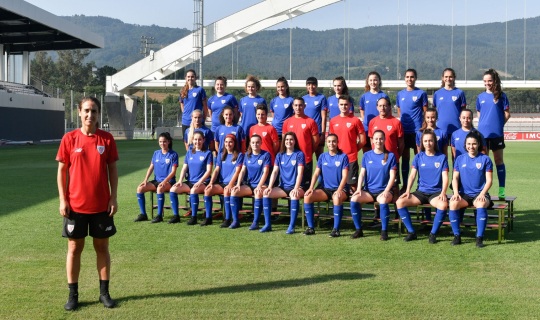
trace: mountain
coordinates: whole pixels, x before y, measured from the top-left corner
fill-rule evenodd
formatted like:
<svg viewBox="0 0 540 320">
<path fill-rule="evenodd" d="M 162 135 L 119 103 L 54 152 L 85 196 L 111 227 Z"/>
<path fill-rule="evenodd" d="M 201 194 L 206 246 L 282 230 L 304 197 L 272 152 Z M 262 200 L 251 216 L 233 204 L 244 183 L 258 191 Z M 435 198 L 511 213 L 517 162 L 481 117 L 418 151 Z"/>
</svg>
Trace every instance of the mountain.
<svg viewBox="0 0 540 320">
<path fill-rule="evenodd" d="M 425 25 L 408 25 L 408 66 L 418 70 L 420 79 L 438 79 L 443 69 L 450 66 L 451 54 L 453 50 L 452 65 L 459 79 L 464 79 L 464 54 L 466 48 L 467 79 L 479 80 L 486 69 L 491 67 L 504 72 L 506 50 L 505 43 L 506 23 L 490 23 L 468 26 L 453 26 Z M 283 75 L 289 76 L 289 29 L 262 31 L 234 44 L 234 53 L 231 45 L 205 57 L 205 77 L 212 77 L 223 74 L 231 79 L 231 69 L 234 62 L 235 78 L 242 77 L 249 73 L 258 75 L 262 78 L 273 79 Z M 100 67 L 107 65 L 121 69 L 141 59 L 141 36 L 153 37 L 155 43 L 151 49 L 157 50 L 189 34 L 189 30 L 183 29 L 127 24 L 117 19 L 95 16 L 77 15 L 63 18 L 105 37 L 105 49 L 93 50 L 88 59 Z M 397 68 L 398 25 L 360 28 L 349 30 L 349 79 L 363 79 L 369 71 L 375 70 L 381 73 L 383 79 L 394 79 L 406 69 L 407 53 L 406 25 L 399 25 L 399 68 Z M 343 74 L 347 56 L 344 52 L 344 29 L 314 31 L 295 27 L 292 31 L 292 73 L 294 79 L 303 79 L 313 75 L 323 79 L 330 79 Z M 508 21 L 508 79 L 523 79 L 524 20 Z M 532 32 L 540 29 L 540 16 L 526 20 L 526 79 L 540 79 L 540 32 Z M 452 31 L 454 35 L 452 49 Z M 465 33 L 467 40 L 465 48 Z"/>
</svg>

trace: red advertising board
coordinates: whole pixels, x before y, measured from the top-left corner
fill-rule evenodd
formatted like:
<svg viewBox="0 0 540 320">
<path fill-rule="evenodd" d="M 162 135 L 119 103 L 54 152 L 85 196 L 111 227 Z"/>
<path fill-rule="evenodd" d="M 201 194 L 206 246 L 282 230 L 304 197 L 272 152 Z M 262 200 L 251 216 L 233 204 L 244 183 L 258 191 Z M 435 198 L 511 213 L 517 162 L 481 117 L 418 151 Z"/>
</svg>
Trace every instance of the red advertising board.
<svg viewBox="0 0 540 320">
<path fill-rule="evenodd" d="M 504 136 L 505 141 L 540 141 L 540 132 L 506 132 L 505 131 Z"/>
</svg>

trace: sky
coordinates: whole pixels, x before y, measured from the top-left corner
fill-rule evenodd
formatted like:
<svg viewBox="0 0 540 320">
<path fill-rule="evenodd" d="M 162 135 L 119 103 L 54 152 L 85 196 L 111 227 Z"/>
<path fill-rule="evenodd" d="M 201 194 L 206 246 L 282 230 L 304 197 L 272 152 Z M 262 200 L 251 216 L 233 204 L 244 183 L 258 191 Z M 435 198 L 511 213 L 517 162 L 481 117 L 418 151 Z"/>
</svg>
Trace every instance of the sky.
<svg viewBox="0 0 540 320">
<path fill-rule="evenodd" d="M 354 0 L 343 0 L 332 5 L 324 7 L 273 27 L 272 29 L 295 27 L 323 30 L 342 28 L 360 28 L 370 26 L 393 25 L 398 24 L 472 25 L 491 22 L 496 22 L 540 16 L 540 1 L 534 0 L 380 0 L 376 1 Z M 26 0 L 30 3 L 59 16 L 85 15 L 90 16 L 104 16 L 118 19 L 126 23 L 167 27 L 193 29 L 193 1 L 189 0 L 128 0 Z M 208 24 L 262 1 L 260 0 L 204 0 L 204 25 Z"/>
</svg>

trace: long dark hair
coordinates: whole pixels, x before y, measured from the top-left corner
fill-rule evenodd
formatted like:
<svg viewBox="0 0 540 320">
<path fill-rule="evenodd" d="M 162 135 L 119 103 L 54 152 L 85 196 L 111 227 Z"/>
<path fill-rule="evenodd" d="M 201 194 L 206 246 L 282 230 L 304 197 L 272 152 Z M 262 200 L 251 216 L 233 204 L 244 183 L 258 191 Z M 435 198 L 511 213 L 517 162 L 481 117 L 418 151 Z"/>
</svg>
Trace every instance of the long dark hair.
<svg viewBox="0 0 540 320">
<path fill-rule="evenodd" d="M 163 132 L 159 135 L 158 140 L 162 137 L 166 139 L 169 143 L 168 146 L 169 150 L 172 150 L 173 148 L 173 140 L 169 132 Z"/>
<path fill-rule="evenodd" d="M 332 84 L 333 86 L 333 82 L 336 81 L 341 81 L 341 83 L 343 87 L 342 91 L 340 95 L 349 95 L 349 93 L 348 86 L 347 86 L 345 78 L 342 76 L 338 76 L 333 79 Z"/>
<path fill-rule="evenodd" d="M 233 156 L 231 161 L 233 162 L 237 160 L 239 153 L 238 149 L 238 144 L 236 136 L 232 134 L 228 134 L 225 138 L 225 141 L 227 138 L 231 138 L 233 140 L 234 144 L 234 145 L 232 153 Z M 228 154 L 224 143 L 224 145 L 221 152 L 222 153 L 221 160 L 221 161 L 225 161 L 226 159 Z"/>
<path fill-rule="evenodd" d="M 289 97 L 290 95 L 290 90 L 288 82 L 285 77 L 281 76 L 283 77 L 278 78 L 276 82 L 276 86 L 279 82 L 282 82 L 284 85 L 286 89 L 286 96 Z M 278 94 L 277 94 L 278 96 L 280 95 Z"/>
<path fill-rule="evenodd" d="M 326 140 L 330 137 L 335 137 L 336 139 L 336 144 L 339 145 L 339 138 L 335 133 L 332 133 L 328 134 L 328 135 L 325 140 Z M 337 154 L 342 154 L 343 152 L 339 147 L 338 145 L 337 150 Z"/>
<path fill-rule="evenodd" d="M 435 153 L 437 153 L 439 152 L 438 148 L 437 137 L 434 131 L 430 129 L 425 129 L 422 133 L 420 141 L 420 148 L 422 152 L 425 152 L 425 148 L 423 144 L 423 140 L 424 136 L 429 135 L 431 135 L 433 139 L 434 143 L 434 147 Z"/>
<path fill-rule="evenodd" d="M 252 150 L 250 141 L 254 138 L 257 138 L 261 140 L 262 143 L 262 137 L 260 135 L 256 134 L 255 134 L 250 137 L 247 149 L 246 155 L 249 159 L 253 153 L 253 150 Z"/>
<path fill-rule="evenodd" d="M 489 74 L 492 78 L 494 83 L 494 87 L 492 88 L 492 92 L 494 96 L 494 100 L 497 101 L 501 97 L 502 93 L 501 81 L 498 72 L 494 69 L 490 68 L 490 69 L 485 72 L 484 71 L 484 76 Z"/>
<path fill-rule="evenodd" d="M 389 153 L 386 148 L 385 145 L 386 144 L 383 144 L 384 162 L 386 162 L 388 158 Z M 373 137 L 378 133 L 381 133 L 385 141 L 386 141 L 386 136 L 384 131 L 380 130 L 377 130 L 373 133 L 372 138 L 373 141 Z"/>
<path fill-rule="evenodd" d="M 454 81 L 456 77 L 456 75 L 455 70 L 451 68 L 445 68 L 442 73 L 441 77 L 444 77 L 444 73 L 447 71 L 450 71 L 451 72 L 453 77 L 454 77 Z M 445 87 L 445 83 L 444 80 L 441 80 L 441 88 L 444 88 Z"/>
<path fill-rule="evenodd" d="M 199 131 L 195 131 L 193 134 L 193 138 L 195 135 L 199 135 L 201 136 L 203 140 L 203 144 L 201 150 L 201 151 L 205 151 L 207 150 L 207 146 L 204 143 L 205 138 L 203 132 Z M 192 154 L 194 154 L 196 153 L 196 149 L 194 145 L 193 146 L 191 149 Z"/>
<path fill-rule="evenodd" d="M 293 138 L 294 142 L 294 151 L 298 151 L 300 150 L 298 142 L 298 139 L 295 133 L 293 132 L 288 132 L 284 134 L 281 144 L 280 149 L 280 153 L 286 153 L 286 151 L 285 140 L 287 136 L 291 136 Z"/>
<path fill-rule="evenodd" d="M 225 120 L 223 116 L 223 112 L 226 110 L 230 110 L 232 112 L 233 116 L 233 125 L 237 125 L 238 123 L 238 118 L 236 113 L 233 107 L 226 105 L 227 106 L 223 107 L 222 111 L 219 116 L 220 123 L 223 125 L 225 125 Z"/>
<path fill-rule="evenodd" d="M 479 131 L 475 129 L 473 129 L 469 131 L 469 132 L 466 136 L 464 143 L 464 147 L 466 151 L 466 143 L 467 139 L 472 138 L 476 140 L 478 144 L 478 147 L 477 154 L 481 153 L 481 152 L 483 149 L 484 148 L 481 136 Z"/>
</svg>

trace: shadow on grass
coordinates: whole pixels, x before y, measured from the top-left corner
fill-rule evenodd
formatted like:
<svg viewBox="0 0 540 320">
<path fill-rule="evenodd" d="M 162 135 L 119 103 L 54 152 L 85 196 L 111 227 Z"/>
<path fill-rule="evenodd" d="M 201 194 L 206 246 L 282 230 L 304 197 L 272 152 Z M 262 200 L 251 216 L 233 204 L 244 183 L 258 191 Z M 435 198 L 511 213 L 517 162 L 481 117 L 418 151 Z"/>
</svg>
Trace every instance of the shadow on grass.
<svg viewBox="0 0 540 320">
<path fill-rule="evenodd" d="M 176 297 L 189 297 L 205 295 L 210 295 L 249 292 L 290 288 L 306 286 L 334 281 L 341 281 L 362 280 L 371 278 L 375 276 L 374 274 L 352 273 L 338 273 L 336 274 L 325 274 L 312 277 L 264 282 L 253 283 L 220 287 L 215 287 L 204 289 L 182 291 L 144 295 L 125 296 L 118 299 L 119 302 L 131 300 L 153 298 Z"/>
<path fill-rule="evenodd" d="M 513 230 L 508 233 L 508 228 L 505 233 L 506 241 L 502 243 L 510 244 L 514 244 L 530 242 L 534 242 L 540 240 L 540 234 L 538 231 L 540 227 L 540 219 L 539 210 L 515 210 L 516 213 Z"/>
</svg>

